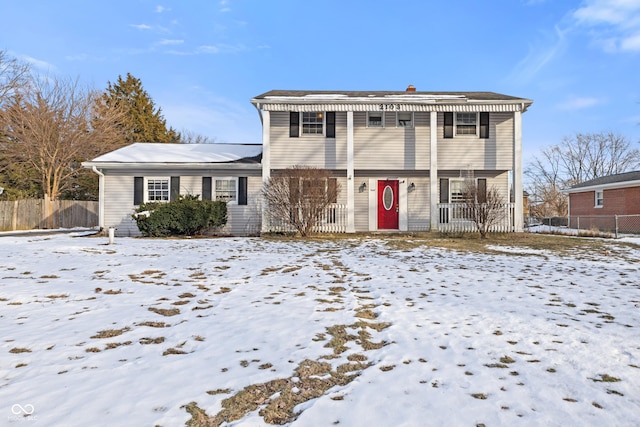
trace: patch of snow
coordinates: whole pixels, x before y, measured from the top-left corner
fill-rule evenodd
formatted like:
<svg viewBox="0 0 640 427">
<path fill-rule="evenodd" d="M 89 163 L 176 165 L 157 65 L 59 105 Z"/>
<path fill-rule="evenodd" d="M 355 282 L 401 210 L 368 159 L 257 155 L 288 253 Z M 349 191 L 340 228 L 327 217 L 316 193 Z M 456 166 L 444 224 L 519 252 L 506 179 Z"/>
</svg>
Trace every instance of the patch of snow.
<svg viewBox="0 0 640 427">
<path fill-rule="evenodd" d="M 193 401 L 211 416 L 222 408 L 221 402 L 248 386 L 293 376 L 299 363 L 332 355 L 327 327 L 357 323 L 357 310 L 368 305 L 379 316 L 370 322 L 388 322 L 391 326 L 378 332 L 371 330 L 371 341 L 388 343 L 377 350 L 364 351 L 356 341 L 347 342 L 348 350 L 329 362 L 335 367 L 347 361 L 347 355 L 362 353 L 371 364 L 347 385 L 330 388 L 324 395 L 296 406 L 303 412 L 289 426 L 472 425 L 599 425 L 636 426 L 640 407 L 640 345 L 638 330 L 640 322 L 640 249 L 626 246 L 610 252 L 564 254 L 561 263 L 548 262 L 537 253 L 501 254 L 459 253 L 427 246 L 410 249 L 390 249 L 385 239 L 322 241 L 271 241 L 263 239 L 151 239 L 119 238 L 110 246 L 105 238 L 52 234 L 44 235 L 0 236 L 0 424 L 19 426 L 30 420 L 45 425 L 183 425 L 191 418 L 183 407 Z M 230 425 L 246 427 L 266 425 L 257 410 Z M 602 382 L 603 374 L 621 381 Z"/>
</svg>

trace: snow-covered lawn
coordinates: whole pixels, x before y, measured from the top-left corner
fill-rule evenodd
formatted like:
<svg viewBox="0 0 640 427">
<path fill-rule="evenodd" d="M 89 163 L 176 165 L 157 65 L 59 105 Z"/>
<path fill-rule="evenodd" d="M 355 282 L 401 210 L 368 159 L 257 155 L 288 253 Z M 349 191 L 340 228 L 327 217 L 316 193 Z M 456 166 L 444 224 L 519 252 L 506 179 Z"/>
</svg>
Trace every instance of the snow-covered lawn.
<svg viewBox="0 0 640 427">
<path fill-rule="evenodd" d="M 170 240 L 119 238 L 112 246 L 103 238 L 58 234 L 46 236 L 0 236 L 0 425 L 83 426 L 182 426 L 195 414 L 228 417 L 232 410 L 223 408 L 223 401 L 246 415 L 229 426 L 260 426 L 278 408 L 285 420 L 288 401 L 298 402 L 293 426 L 530 426 L 636 426 L 640 419 L 640 249 L 605 240 L 598 250 L 577 250 L 559 255 L 545 250 L 495 245 L 489 253 L 459 252 L 422 245 L 398 247 L 383 238 L 324 241 L 276 241 L 264 239 L 216 239 Z"/>
</svg>

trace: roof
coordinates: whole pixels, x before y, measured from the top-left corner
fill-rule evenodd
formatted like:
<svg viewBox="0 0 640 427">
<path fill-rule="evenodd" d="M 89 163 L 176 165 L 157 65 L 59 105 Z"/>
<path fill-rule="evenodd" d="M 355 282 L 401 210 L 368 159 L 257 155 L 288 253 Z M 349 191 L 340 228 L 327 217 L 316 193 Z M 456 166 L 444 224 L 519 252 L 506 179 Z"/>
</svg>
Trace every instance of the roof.
<svg viewBox="0 0 640 427">
<path fill-rule="evenodd" d="M 591 188 L 614 188 L 619 187 L 640 186 L 640 171 L 632 171 L 629 172 L 617 174 L 596 178 L 573 186 L 564 192 L 571 193 L 593 189 Z"/>
<path fill-rule="evenodd" d="M 149 143 L 135 143 L 110 152 L 82 164 L 86 167 L 99 167 L 150 166 L 173 165 L 192 165 L 206 166 L 226 164 L 260 164 L 262 152 L 262 144 L 222 144 L 218 143 L 206 144 Z"/>
<path fill-rule="evenodd" d="M 329 99 L 333 100 L 340 99 L 367 98 L 380 100 L 380 98 L 393 98 L 402 97 L 408 99 L 443 100 L 441 101 L 452 100 L 499 101 L 520 101 L 525 99 L 512 96 L 504 95 L 492 92 L 432 92 L 418 91 L 414 92 L 400 91 L 334 91 L 320 90 L 316 91 L 310 90 L 272 90 L 253 98 L 265 100 L 270 98 L 287 97 L 304 97 L 308 99 Z"/>
<path fill-rule="evenodd" d="M 274 111 L 315 111 L 314 108 L 324 108 L 328 111 L 370 111 L 384 109 L 391 109 L 398 111 L 518 111 L 524 112 L 534 102 L 529 99 L 500 94 L 492 92 L 445 92 L 405 91 L 363 91 L 291 90 L 272 90 L 255 97 L 250 101 L 260 109 Z"/>
</svg>

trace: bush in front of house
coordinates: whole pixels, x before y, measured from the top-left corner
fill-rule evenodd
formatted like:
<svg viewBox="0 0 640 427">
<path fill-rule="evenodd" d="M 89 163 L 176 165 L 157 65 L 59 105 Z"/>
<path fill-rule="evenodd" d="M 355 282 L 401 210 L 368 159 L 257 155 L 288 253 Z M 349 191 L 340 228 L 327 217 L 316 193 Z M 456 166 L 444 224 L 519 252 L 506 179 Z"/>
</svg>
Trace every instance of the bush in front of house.
<svg viewBox="0 0 640 427">
<path fill-rule="evenodd" d="M 224 226 L 227 221 L 227 207 L 225 201 L 198 200 L 198 196 L 185 195 L 176 200 L 166 203 L 151 202 L 141 204 L 137 209 L 133 217 L 136 221 L 140 231 L 145 237 L 184 236 L 190 236 L 202 233 L 206 230 Z"/>
</svg>

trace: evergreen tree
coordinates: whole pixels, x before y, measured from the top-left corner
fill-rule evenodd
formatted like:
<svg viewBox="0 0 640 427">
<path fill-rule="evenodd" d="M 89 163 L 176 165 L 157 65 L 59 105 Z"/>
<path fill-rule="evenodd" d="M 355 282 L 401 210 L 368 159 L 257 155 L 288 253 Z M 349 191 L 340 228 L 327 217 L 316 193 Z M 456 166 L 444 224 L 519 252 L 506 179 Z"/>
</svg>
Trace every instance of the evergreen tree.
<svg viewBox="0 0 640 427">
<path fill-rule="evenodd" d="M 141 80 L 127 73 L 126 80 L 119 76 L 117 82 L 113 84 L 109 82 L 108 87 L 102 98 L 103 104 L 107 109 L 115 108 L 120 110 L 126 115 L 121 125 L 126 137 L 127 143 L 140 142 L 159 142 L 163 143 L 180 142 L 180 134 L 172 128 L 167 128 L 166 121 L 161 113 L 161 109 L 155 106 L 154 102 L 142 86 Z"/>
</svg>

